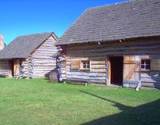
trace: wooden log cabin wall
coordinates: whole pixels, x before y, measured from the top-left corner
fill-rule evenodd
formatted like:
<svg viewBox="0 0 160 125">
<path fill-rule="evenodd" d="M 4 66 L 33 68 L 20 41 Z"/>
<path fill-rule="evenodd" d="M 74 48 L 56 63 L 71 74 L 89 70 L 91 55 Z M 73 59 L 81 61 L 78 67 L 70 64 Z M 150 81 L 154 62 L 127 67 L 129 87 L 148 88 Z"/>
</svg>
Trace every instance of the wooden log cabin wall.
<svg viewBox="0 0 160 125">
<path fill-rule="evenodd" d="M 37 78 L 45 77 L 47 75 L 53 70 L 56 68 L 56 58 L 58 50 L 56 46 L 55 45 L 56 41 L 53 37 L 49 37 L 45 42 L 36 49 L 35 50 L 28 58 L 23 60 L 21 63 L 22 63 L 21 74 L 20 74 L 22 77 Z"/>
<path fill-rule="evenodd" d="M 2 61 L 0 61 L 0 76 L 5 76 L 6 75 L 11 76 L 11 70 L 10 69 L 9 62 L 4 60 Z M 3 36 L 0 34 L 0 51 L 2 51 L 4 49 L 5 45 Z"/>
<path fill-rule="evenodd" d="M 56 46 L 55 47 L 56 40 L 52 37 L 51 36 L 48 40 L 37 49 L 32 54 L 30 58 L 30 64 L 29 62 L 32 71 L 28 71 L 31 72 L 33 77 L 44 77 L 44 74 L 48 74 L 48 73 L 56 68 L 56 58 L 58 50 Z"/>
<path fill-rule="evenodd" d="M 70 80 L 82 82 L 107 84 L 105 85 L 115 84 L 122 85 L 128 87 L 136 87 L 141 80 L 143 86 L 160 86 L 160 57 L 158 56 L 160 52 L 160 46 L 159 42 L 160 38 L 159 37 L 153 38 L 144 38 L 124 40 L 107 43 L 103 42 L 99 43 L 99 42 L 94 43 L 74 44 L 70 45 L 62 46 L 66 50 L 65 54 L 63 51 L 62 56 L 66 59 L 61 64 L 62 79 L 66 80 Z M 123 61 L 121 67 L 120 64 L 116 64 L 118 67 L 114 72 L 113 70 L 114 62 L 110 61 L 112 57 L 116 58 L 117 57 L 122 57 Z M 122 83 L 113 83 L 114 80 L 121 75 L 122 77 Z M 122 72 L 119 72 L 119 68 L 122 68 Z M 116 72 L 123 74 L 116 74 Z M 119 60 L 116 60 L 120 63 Z"/>
<path fill-rule="evenodd" d="M 0 68 L 0 74 L 7 76 L 20 77 L 36 78 L 45 77 L 53 70 L 56 68 L 56 59 L 58 51 L 57 47 L 55 45 L 57 38 L 55 34 L 53 33 L 43 33 L 39 34 L 35 34 L 24 36 L 19 37 L 16 39 L 9 45 L 0 53 L 0 59 L 3 64 Z M 11 49 L 14 48 L 16 49 Z"/>
<path fill-rule="evenodd" d="M 0 76 L 5 77 L 3 76 L 7 76 L 11 77 L 12 76 L 12 72 L 10 64 L 11 63 L 7 60 L 0 60 Z"/>
</svg>

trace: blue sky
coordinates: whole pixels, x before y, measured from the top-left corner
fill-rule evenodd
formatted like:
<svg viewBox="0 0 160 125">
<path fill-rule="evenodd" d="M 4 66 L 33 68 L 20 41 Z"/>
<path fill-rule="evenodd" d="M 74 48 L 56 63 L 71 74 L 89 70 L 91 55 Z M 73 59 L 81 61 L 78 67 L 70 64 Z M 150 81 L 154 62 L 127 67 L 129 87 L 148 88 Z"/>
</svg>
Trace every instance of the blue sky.
<svg viewBox="0 0 160 125">
<path fill-rule="evenodd" d="M 59 37 L 63 35 L 64 31 L 73 23 L 76 18 L 78 18 L 83 11 L 88 8 L 97 6 L 106 5 L 119 2 L 125 1 L 127 0 L 0 0 L 0 34 L 1 34 L 5 37 L 5 41 L 7 44 L 11 42 L 14 38 L 20 35 L 21 35 L 44 32 L 55 32 Z"/>
</svg>

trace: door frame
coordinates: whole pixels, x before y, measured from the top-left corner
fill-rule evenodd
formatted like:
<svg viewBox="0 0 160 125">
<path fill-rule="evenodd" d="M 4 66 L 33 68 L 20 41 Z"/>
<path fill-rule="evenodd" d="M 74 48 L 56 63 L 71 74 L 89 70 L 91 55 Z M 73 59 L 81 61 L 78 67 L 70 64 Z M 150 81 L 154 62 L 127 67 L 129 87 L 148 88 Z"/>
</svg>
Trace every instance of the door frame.
<svg viewBox="0 0 160 125">
<path fill-rule="evenodd" d="M 11 72 L 13 78 L 15 75 L 20 73 L 20 69 L 21 61 L 23 60 L 19 59 L 12 59 L 10 60 Z M 19 73 L 16 73 L 16 71 L 18 71 L 19 70 Z M 17 69 L 15 68 L 19 68 Z M 18 67 L 16 67 L 16 66 L 17 66 Z"/>
<path fill-rule="evenodd" d="M 107 85 L 115 85 L 113 84 L 112 83 L 112 79 L 111 81 L 112 78 L 111 73 L 112 75 L 111 62 L 110 58 L 115 57 L 122 57 L 123 58 L 122 65 L 122 83 L 117 86 L 123 86 L 123 82 L 124 68 L 124 56 L 118 55 L 117 56 L 115 55 L 116 56 L 112 55 L 110 56 L 108 56 L 107 59 L 108 68 L 108 72 L 107 77 L 108 75 L 108 81 Z"/>
</svg>

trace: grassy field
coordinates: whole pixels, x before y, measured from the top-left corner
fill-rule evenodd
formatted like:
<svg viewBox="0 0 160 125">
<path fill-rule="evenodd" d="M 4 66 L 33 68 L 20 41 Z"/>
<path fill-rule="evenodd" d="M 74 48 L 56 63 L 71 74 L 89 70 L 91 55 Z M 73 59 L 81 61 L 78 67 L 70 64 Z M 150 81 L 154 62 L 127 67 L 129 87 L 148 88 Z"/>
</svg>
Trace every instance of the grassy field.
<svg viewBox="0 0 160 125">
<path fill-rule="evenodd" d="M 0 80 L 0 125 L 80 125 L 143 125 L 160 125 L 160 91 L 155 89 L 144 89 L 138 92 L 133 89 L 119 88 L 114 88 L 102 86 L 96 86 L 92 85 L 86 86 L 75 85 L 61 84 L 56 84 L 50 83 L 46 80 L 41 79 L 27 80 L 1 79 Z"/>
</svg>

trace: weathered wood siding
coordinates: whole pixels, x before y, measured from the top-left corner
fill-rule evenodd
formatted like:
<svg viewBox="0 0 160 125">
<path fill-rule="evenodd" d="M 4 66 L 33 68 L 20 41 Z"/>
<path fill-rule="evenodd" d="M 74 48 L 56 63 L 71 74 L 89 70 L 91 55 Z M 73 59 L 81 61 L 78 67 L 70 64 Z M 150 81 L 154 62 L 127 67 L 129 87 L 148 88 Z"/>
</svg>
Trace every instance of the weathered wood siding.
<svg viewBox="0 0 160 125">
<path fill-rule="evenodd" d="M 151 62 L 151 69 L 155 71 L 157 70 L 160 71 L 160 57 L 151 57 L 152 61 Z"/>
<path fill-rule="evenodd" d="M 126 55 L 128 56 L 124 56 L 124 60 L 123 73 L 123 86 L 128 87 L 136 87 L 138 83 L 140 80 L 140 73 L 139 75 L 140 69 L 140 57 L 138 56 L 132 56 Z"/>
<path fill-rule="evenodd" d="M 10 77 L 12 75 L 11 68 L 10 64 L 8 60 L 0 60 L 0 76 L 9 76 Z"/>
<path fill-rule="evenodd" d="M 98 45 L 96 45 L 92 47 L 88 45 L 89 46 L 68 46 L 67 49 L 65 59 L 61 65 L 61 67 L 62 79 L 69 80 L 84 82 L 95 83 L 101 83 L 106 84 L 108 79 L 107 76 L 107 66 L 106 62 L 107 60 L 105 56 L 99 55 L 94 55 L 92 54 L 95 48 L 97 48 Z M 72 70 L 71 63 L 72 62 L 77 60 L 89 60 L 90 62 L 90 69 L 89 71 L 77 70 Z M 98 52 L 97 54 L 99 54 Z"/>
<path fill-rule="evenodd" d="M 94 43 L 82 44 L 68 45 L 67 48 L 67 56 L 75 57 L 78 55 L 82 57 L 103 57 L 115 55 L 117 56 L 120 55 L 120 56 L 125 55 L 155 55 L 160 53 L 160 38 L 149 38 L 145 39 L 137 39 L 129 40 L 119 41 L 111 42 L 107 44 L 108 43 L 100 43 L 102 44 Z"/>
<path fill-rule="evenodd" d="M 29 60 L 31 61 L 29 63 L 30 71 L 29 71 L 32 75 L 32 77 L 45 77 L 46 73 L 47 74 L 56 68 L 56 57 L 58 50 L 56 46 L 55 47 L 56 40 L 52 37 L 51 37 L 43 43 L 40 47 L 35 50 L 35 51 L 31 56 Z"/>
<path fill-rule="evenodd" d="M 56 68 L 56 58 L 58 50 L 56 46 L 55 47 L 56 40 L 55 38 L 51 36 L 45 41 L 37 48 L 35 50 L 27 59 L 14 59 L 13 62 L 13 67 L 14 77 L 26 77 L 33 78 L 44 77 L 50 72 Z M 0 75 L 4 75 L 11 76 L 12 74 L 12 68 L 10 65 L 10 64 L 9 60 L 5 61 L 0 61 Z"/>
<path fill-rule="evenodd" d="M 151 60 L 151 70 L 147 72 L 143 72 L 141 73 L 141 77 L 142 85 L 144 86 L 155 87 L 160 88 L 160 57 L 156 56 L 149 56 L 148 58 L 152 59 Z"/>
<path fill-rule="evenodd" d="M 159 69 L 160 63 L 160 58 L 158 57 L 155 58 L 153 55 L 142 55 L 138 56 L 124 56 L 124 68 L 123 81 L 123 85 L 127 87 L 136 87 L 137 83 L 140 81 L 142 82 L 142 86 L 155 87 L 160 87 L 160 67 Z M 148 71 L 141 71 L 141 60 L 144 59 L 150 59 L 151 63 L 151 69 Z"/>
<path fill-rule="evenodd" d="M 63 56 L 65 60 L 61 65 L 62 79 L 67 80 L 71 80 L 82 81 L 100 83 L 109 84 L 109 76 L 110 73 L 109 68 L 109 62 L 108 57 L 115 56 L 123 56 L 124 58 L 124 69 L 123 80 L 124 84 L 129 84 L 130 87 L 136 86 L 140 79 L 141 77 L 141 80 L 144 80 L 144 84 L 146 82 L 143 77 L 143 74 L 139 74 L 141 56 L 147 55 L 151 56 L 160 54 L 160 38 L 144 38 L 142 39 L 137 39 L 127 40 L 117 41 L 109 43 L 102 43 L 98 44 L 98 42 L 96 43 L 80 44 L 76 44 L 64 46 L 66 50 L 66 52 Z M 77 59 L 81 60 L 86 59 L 90 60 L 90 71 L 86 71 L 86 72 L 79 70 L 80 71 L 75 71 L 71 70 L 71 63 L 73 59 Z M 157 63 L 157 60 L 156 62 L 153 63 Z"/>
<path fill-rule="evenodd" d="M 21 70 L 21 74 L 19 74 L 23 77 L 27 77 L 31 78 L 32 76 L 32 67 L 31 58 L 29 57 L 26 59 L 22 60 L 22 62 L 21 67 L 22 65 Z"/>
<path fill-rule="evenodd" d="M 50 72 L 56 68 L 56 58 L 58 50 L 56 46 L 55 45 L 56 41 L 52 36 L 49 38 L 40 46 L 26 59 L 22 60 L 22 64 L 21 73 L 20 75 L 23 77 L 33 78 L 37 78 L 44 77 Z"/>
<path fill-rule="evenodd" d="M 96 83 L 94 82 L 99 83 L 106 83 L 106 77 L 105 62 L 105 58 L 96 58 L 98 59 L 92 58 L 82 58 L 77 56 L 76 58 L 67 58 L 66 61 L 66 67 L 65 71 L 67 71 L 62 73 L 66 73 L 65 76 L 67 80 L 80 81 L 85 82 Z M 76 60 L 76 59 L 80 60 L 84 60 L 89 59 L 90 61 L 90 67 L 91 65 L 90 71 L 76 70 L 71 70 L 71 60 L 74 60 L 72 59 Z"/>
<path fill-rule="evenodd" d="M 13 73 L 15 77 L 18 77 L 20 74 L 20 66 L 21 60 L 17 59 L 14 59 L 13 62 Z"/>
</svg>

